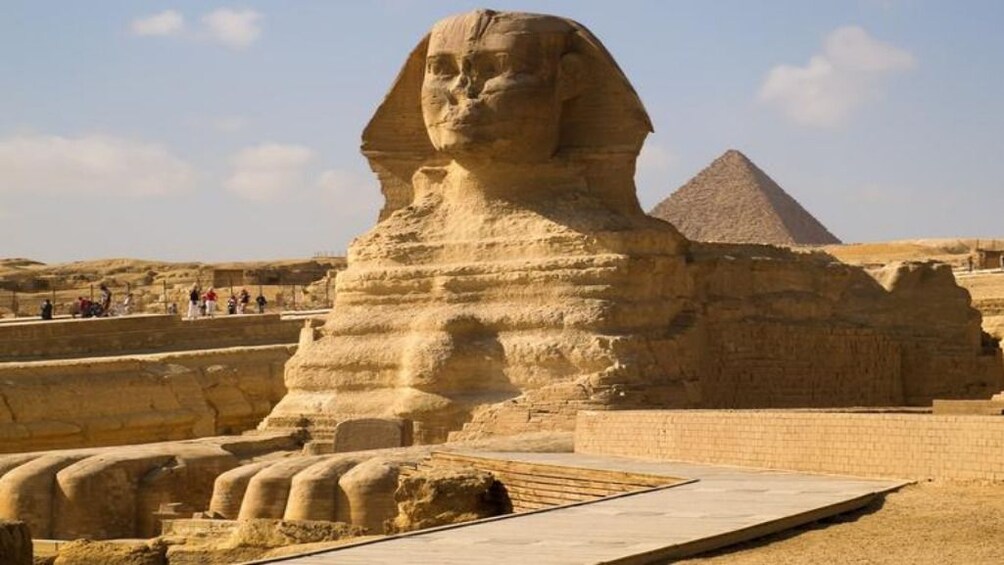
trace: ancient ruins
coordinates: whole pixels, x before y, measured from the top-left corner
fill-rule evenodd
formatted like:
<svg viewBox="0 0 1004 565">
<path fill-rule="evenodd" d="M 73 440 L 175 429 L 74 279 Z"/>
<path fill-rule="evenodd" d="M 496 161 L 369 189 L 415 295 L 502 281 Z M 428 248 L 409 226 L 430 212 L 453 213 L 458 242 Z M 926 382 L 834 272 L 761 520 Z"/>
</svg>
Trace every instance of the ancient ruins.
<svg viewBox="0 0 1004 565">
<path fill-rule="evenodd" d="M 17 338 L 3 341 L 12 362 L 0 364 L 0 438 L 0 518 L 24 521 L 35 538 L 69 539 L 163 538 L 175 564 L 202 539 L 271 531 L 254 520 L 349 524 L 290 534 L 277 544 L 402 531 L 534 507 L 533 488 L 510 481 L 508 498 L 499 498 L 487 476 L 534 475 L 532 463 L 476 467 L 470 458 L 477 451 L 569 451 L 573 429 L 587 450 L 616 453 L 618 440 L 587 420 L 610 412 L 612 425 L 631 430 L 627 409 L 929 407 L 935 399 L 982 399 L 1004 390 L 1004 367 L 998 342 L 981 330 L 981 316 L 945 264 L 900 261 L 873 272 L 837 261 L 824 252 L 801 253 L 764 244 L 690 242 L 672 224 L 645 214 L 637 201 L 633 178 L 637 156 L 652 125 L 633 88 L 599 40 L 577 22 L 553 16 L 480 10 L 444 19 L 416 46 L 363 134 L 363 152 L 379 177 L 386 202 L 377 225 L 354 241 L 336 284 L 335 307 L 325 319 L 291 323 L 278 319 L 243 322 L 219 333 L 219 351 L 162 353 L 129 360 L 80 361 L 97 355 L 51 326 L 0 328 Z M 777 243 L 831 242 L 836 239 L 739 152 L 728 152 L 687 186 L 712 183 L 721 169 L 741 167 L 750 186 L 724 186 L 746 198 L 765 198 L 773 217 L 737 227 L 786 239 Z M 189 330 L 165 316 L 124 320 L 118 331 L 159 351 L 183 344 Z M 465 494 L 446 510 L 433 494 L 438 483 Z M 602 482 L 597 470 L 565 480 Z M 285 394 L 275 385 L 283 362 Z M 598 496 L 625 490 L 614 482 Z M 654 431 L 674 416 L 652 419 Z M 697 213 L 689 200 L 681 212 Z M 664 445 L 650 454 L 673 453 Z"/>
<path fill-rule="evenodd" d="M 839 240 L 770 177 L 739 151 L 732 149 L 717 158 L 706 168 L 653 208 L 650 213 L 654 216 L 672 223 L 688 238 L 693 240 L 732 243 L 759 243 L 786 246 L 840 244 Z"/>
</svg>

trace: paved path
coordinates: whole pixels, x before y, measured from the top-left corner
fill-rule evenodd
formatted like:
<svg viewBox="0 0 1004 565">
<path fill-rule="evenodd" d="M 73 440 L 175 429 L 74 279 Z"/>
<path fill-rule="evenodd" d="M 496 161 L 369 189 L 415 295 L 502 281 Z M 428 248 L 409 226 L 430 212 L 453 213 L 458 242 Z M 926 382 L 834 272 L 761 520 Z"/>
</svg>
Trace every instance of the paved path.
<svg viewBox="0 0 1004 565">
<path fill-rule="evenodd" d="M 742 468 L 561 453 L 471 453 L 478 456 L 557 465 L 627 471 L 696 479 L 686 484 L 574 505 L 401 535 L 314 554 L 267 561 L 286 565 L 535 563 L 539 564 L 641 563 L 677 558 L 773 533 L 866 505 L 878 493 L 902 486 L 905 482 L 815 475 Z"/>
</svg>

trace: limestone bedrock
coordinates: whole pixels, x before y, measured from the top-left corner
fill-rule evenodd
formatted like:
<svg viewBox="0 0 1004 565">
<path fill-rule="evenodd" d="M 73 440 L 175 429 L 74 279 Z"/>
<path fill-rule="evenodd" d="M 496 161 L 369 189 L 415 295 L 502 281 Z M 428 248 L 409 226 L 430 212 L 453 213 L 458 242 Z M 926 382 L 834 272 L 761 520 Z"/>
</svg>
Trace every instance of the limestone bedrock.
<svg viewBox="0 0 1004 565">
<path fill-rule="evenodd" d="M 683 255 L 687 243 L 671 225 L 645 216 L 637 201 L 633 179 L 636 158 L 651 125 L 637 95 L 599 41 L 577 23 L 553 16 L 476 11 L 443 20 L 419 43 L 363 135 L 363 150 L 381 179 L 387 202 L 379 224 L 350 245 L 348 269 L 338 275 L 335 309 L 315 341 L 306 345 L 286 364 L 287 393 L 262 428 L 284 428 L 295 424 L 315 430 L 333 421 L 377 417 L 402 418 L 414 421 L 416 442 L 439 442 L 463 425 L 477 408 L 509 400 L 531 391 L 559 387 L 567 400 L 589 406 L 610 404 L 638 387 L 671 387 L 680 373 L 670 353 L 668 321 L 679 311 L 689 290 Z"/>
</svg>

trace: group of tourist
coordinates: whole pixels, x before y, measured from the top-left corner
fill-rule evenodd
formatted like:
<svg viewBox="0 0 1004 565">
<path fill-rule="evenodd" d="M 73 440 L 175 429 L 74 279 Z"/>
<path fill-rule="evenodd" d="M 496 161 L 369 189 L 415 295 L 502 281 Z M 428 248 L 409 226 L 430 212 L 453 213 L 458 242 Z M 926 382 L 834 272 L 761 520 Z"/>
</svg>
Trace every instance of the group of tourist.
<svg viewBox="0 0 1004 565">
<path fill-rule="evenodd" d="M 98 300 L 91 300 L 80 295 L 73 304 L 70 312 L 72 317 L 76 318 L 78 315 L 83 318 L 93 318 L 109 316 L 111 312 L 112 294 L 110 290 L 104 283 L 99 286 L 99 295 Z M 43 315 L 43 319 L 52 319 L 47 318 Z M 43 303 L 43 310 L 46 308 Z"/>
<path fill-rule="evenodd" d="M 197 284 L 192 286 L 189 292 L 189 306 L 186 319 L 194 319 L 200 317 L 214 317 L 219 297 L 213 286 L 203 293 Z M 251 296 L 247 289 L 243 289 L 236 295 L 232 293 L 227 301 L 227 313 L 230 315 L 247 313 L 247 307 L 251 300 Z M 259 293 L 255 300 L 259 314 L 264 314 L 267 301 L 263 295 Z"/>
<path fill-rule="evenodd" d="M 99 296 L 97 300 L 93 300 L 80 296 L 71 304 L 70 313 L 72 318 L 90 318 L 107 317 L 113 315 L 126 315 L 131 313 L 133 293 L 127 293 L 120 306 L 113 308 L 112 303 L 112 292 L 104 283 L 99 286 Z M 55 307 L 51 299 L 45 298 L 40 306 L 39 317 L 43 320 L 53 320 Z"/>
</svg>

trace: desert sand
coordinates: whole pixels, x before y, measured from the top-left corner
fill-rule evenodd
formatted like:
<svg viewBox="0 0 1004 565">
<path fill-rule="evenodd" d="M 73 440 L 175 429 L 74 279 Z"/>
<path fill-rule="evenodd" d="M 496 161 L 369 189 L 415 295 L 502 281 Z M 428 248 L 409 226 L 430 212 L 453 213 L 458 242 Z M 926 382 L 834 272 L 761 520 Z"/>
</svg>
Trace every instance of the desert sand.
<svg viewBox="0 0 1004 565">
<path fill-rule="evenodd" d="M 855 512 L 704 556 L 680 562 L 690 565 L 781 565 L 815 563 L 915 565 L 955 563 L 973 565 L 1001 563 L 1004 545 L 1004 485 L 991 483 L 926 482 L 908 486 L 887 496 L 885 500 Z"/>
</svg>

